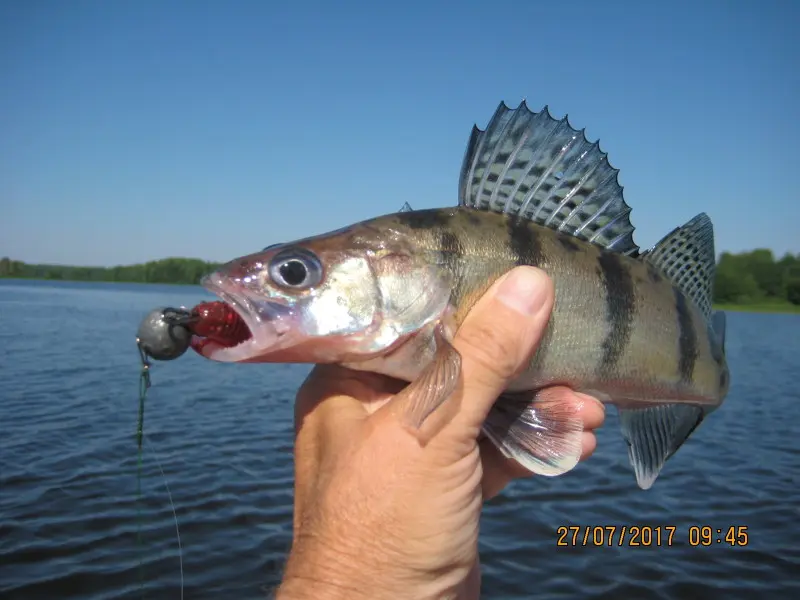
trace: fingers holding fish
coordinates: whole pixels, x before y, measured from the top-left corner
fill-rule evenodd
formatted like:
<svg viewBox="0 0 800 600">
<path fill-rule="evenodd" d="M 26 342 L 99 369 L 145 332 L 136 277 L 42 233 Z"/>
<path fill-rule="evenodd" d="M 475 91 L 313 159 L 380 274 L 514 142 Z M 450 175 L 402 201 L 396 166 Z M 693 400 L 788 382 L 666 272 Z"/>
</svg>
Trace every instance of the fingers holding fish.
<svg viewBox="0 0 800 600">
<path fill-rule="evenodd" d="M 344 411 L 354 410 L 359 414 L 367 415 L 374 412 L 405 387 L 407 383 L 379 374 L 366 371 L 357 371 L 337 364 L 320 364 L 313 368 L 298 391 L 295 406 L 296 417 L 314 410 L 320 403 L 325 405 L 324 410 L 331 410 L 331 418 L 335 418 L 340 404 L 345 403 Z"/>
<path fill-rule="evenodd" d="M 593 454 L 597 443 L 594 430 L 602 426 L 605 418 L 605 409 L 601 402 L 586 394 L 577 393 L 566 387 L 556 386 L 541 391 L 539 395 L 547 395 L 551 401 L 570 406 L 583 423 L 583 430 L 580 435 L 580 461 L 585 460 Z M 482 437 L 479 442 L 482 466 L 482 487 L 484 499 L 489 500 L 501 492 L 511 481 L 532 476 L 534 472 L 526 468 L 515 459 L 507 457 L 489 437 Z"/>
<path fill-rule="evenodd" d="M 599 400 L 589 395 L 581 393 L 572 393 L 573 397 L 577 399 L 580 404 L 579 410 L 583 420 L 585 429 L 590 431 L 599 428 L 604 424 L 605 418 L 605 405 Z M 550 388 L 554 391 L 562 388 Z"/>
<path fill-rule="evenodd" d="M 471 400 L 463 406 L 460 416 L 469 424 L 477 428 L 483 423 L 493 404 L 514 377 L 528 365 L 548 322 L 554 301 L 554 290 L 552 281 L 542 270 L 532 267 L 517 267 L 496 282 L 473 307 L 455 336 L 454 345 L 462 357 L 464 396 Z"/>
</svg>

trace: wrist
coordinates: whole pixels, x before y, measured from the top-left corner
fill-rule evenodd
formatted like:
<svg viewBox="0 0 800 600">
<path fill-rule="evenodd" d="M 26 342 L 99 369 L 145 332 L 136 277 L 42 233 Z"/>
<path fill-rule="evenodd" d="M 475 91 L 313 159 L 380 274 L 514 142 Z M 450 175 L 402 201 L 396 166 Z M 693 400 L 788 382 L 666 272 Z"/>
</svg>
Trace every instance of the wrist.
<svg viewBox="0 0 800 600">
<path fill-rule="evenodd" d="M 379 600 L 396 598 L 400 584 L 391 580 L 387 562 L 373 549 L 355 545 L 351 542 L 345 545 L 314 539 L 296 539 L 288 558 L 282 581 L 276 593 L 276 600 Z"/>
<path fill-rule="evenodd" d="M 366 599 L 369 595 L 362 590 L 355 589 L 348 585 L 344 587 L 327 581 L 315 579 L 303 576 L 285 577 L 275 594 L 275 600 L 347 600 L 352 599 L 356 600 Z"/>
</svg>

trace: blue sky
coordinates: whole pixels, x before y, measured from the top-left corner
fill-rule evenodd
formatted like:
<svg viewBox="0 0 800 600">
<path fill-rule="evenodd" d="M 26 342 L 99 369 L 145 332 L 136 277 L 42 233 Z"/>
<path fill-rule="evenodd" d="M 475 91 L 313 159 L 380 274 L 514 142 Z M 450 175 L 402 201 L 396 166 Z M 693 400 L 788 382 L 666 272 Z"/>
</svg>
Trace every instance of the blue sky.
<svg viewBox="0 0 800 600">
<path fill-rule="evenodd" d="M 714 220 L 718 251 L 770 247 L 778 253 L 800 251 L 800 189 L 793 180 L 800 170 L 800 41 L 796 33 L 800 4 L 791 0 L 674 2 L 404 2 L 114 1 L 0 1 L 0 255 L 26 261 L 94 265 L 126 264 L 175 255 L 224 261 L 274 243 L 321 232 L 399 209 L 406 200 L 415 208 L 455 205 L 460 164 L 472 124 L 484 127 L 501 99 L 515 107 L 524 97 L 535 111 L 547 103 L 556 117 L 568 113 L 571 123 L 601 142 L 624 185 L 639 245 L 646 246 L 702 210 Z"/>
</svg>

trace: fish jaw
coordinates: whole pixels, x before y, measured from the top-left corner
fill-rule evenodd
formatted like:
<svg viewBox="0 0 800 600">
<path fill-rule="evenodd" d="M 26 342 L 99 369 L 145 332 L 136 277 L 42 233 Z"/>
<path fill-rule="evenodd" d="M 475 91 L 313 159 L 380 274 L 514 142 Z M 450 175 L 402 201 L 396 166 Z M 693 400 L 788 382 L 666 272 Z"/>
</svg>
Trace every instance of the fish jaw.
<svg viewBox="0 0 800 600">
<path fill-rule="evenodd" d="M 300 320 L 295 310 L 290 306 L 273 299 L 257 298 L 238 282 L 227 277 L 218 271 L 203 278 L 201 284 L 227 304 L 242 318 L 250 333 L 250 337 L 235 346 L 227 347 L 213 341 L 195 337 L 192 344 L 193 348 L 204 357 L 214 361 L 235 363 L 242 362 L 278 362 L 273 356 L 278 351 L 299 342 Z"/>
</svg>

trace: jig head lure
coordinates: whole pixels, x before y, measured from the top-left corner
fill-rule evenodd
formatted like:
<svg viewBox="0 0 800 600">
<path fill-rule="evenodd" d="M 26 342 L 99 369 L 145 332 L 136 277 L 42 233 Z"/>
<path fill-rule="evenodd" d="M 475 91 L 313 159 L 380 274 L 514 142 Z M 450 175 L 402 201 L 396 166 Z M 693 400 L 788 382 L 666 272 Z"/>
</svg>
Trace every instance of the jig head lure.
<svg viewBox="0 0 800 600">
<path fill-rule="evenodd" d="M 143 354 L 157 360 L 172 360 L 182 355 L 191 346 L 193 335 L 201 339 L 195 341 L 200 344 L 204 340 L 210 340 L 227 347 L 234 346 L 249 338 L 249 330 L 239 315 L 227 304 L 220 301 L 200 303 L 190 310 L 167 307 L 154 309 L 142 320 L 137 333 L 137 344 Z"/>
<path fill-rule="evenodd" d="M 226 303 L 219 301 L 199 303 L 192 309 L 166 307 L 154 309 L 145 316 L 138 328 L 136 339 L 141 361 L 139 422 L 137 430 L 137 439 L 140 450 L 142 442 L 143 412 L 146 393 L 151 384 L 149 371 L 151 366 L 148 359 L 163 361 L 173 360 L 183 355 L 194 342 L 195 347 L 200 347 L 209 340 L 227 347 L 234 346 L 248 338 L 250 332 L 241 317 Z"/>
</svg>

